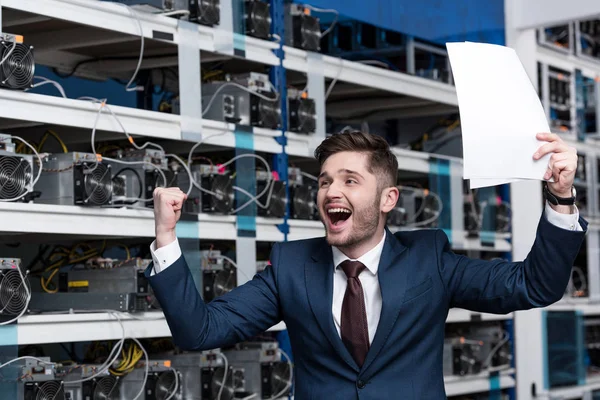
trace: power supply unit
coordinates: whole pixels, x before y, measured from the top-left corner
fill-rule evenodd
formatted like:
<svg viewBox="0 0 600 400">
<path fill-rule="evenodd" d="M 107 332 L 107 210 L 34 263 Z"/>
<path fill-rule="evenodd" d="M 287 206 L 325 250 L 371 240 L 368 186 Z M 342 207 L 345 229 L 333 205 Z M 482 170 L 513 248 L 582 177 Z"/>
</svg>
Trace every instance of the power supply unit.
<svg viewBox="0 0 600 400">
<path fill-rule="evenodd" d="M 43 159 L 43 170 L 35 189 L 41 192 L 37 202 L 47 204 L 97 206 L 108 205 L 112 204 L 113 187 L 111 166 L 92 153 L 71 152 L 51 154 Z"/>
<path fill-rule="evenodd" d="M 258 394 L 258 398 L 264 399 L 273 398 L 287 397 L 290 391 L 291 378 L 291 371 L 288 363 L 282 360 L 281 353 L 277 342 L 246 342 L 236 345 L 235 349 L 224 351 L 230 365 L 244 369 L 246 385 L 246 388 L 249 392 Z"/>
<path fill-rule="evenodd" d="M 288 130 L 292 132 L 307 134 L 314 133 L 316 129 L 316 107 L 314 99 L 308 98 L 306 92 L 303 92 L 296 89 L 288 89 L 287 96 L 288 108 Z"/>
<path fill-rule="evenodd" d="M 248 88 L 250 92 L 233 85 L 227 85 L 227 81 L 219 81 L 202 84 L 202 106 L 205 111 L 204 118 L 213 120 L 222 121 L 248 126 L 253 126 L 271 129 L 280 129 L 282 121 L 281 110 L 279 100 L 268 100 L 255 95 L 257 93 L 270 97 L 275 97 L 270 88 L 270 82 L 267 74 L 251 73 L 250 74 L 234 76 L 231 80 Z M 206 109 L 210 103 L 210 108 Z"/>
<path fill-rule="evenodd" d="M 0 59 L 5 61 L 0 66 L 0 87 L 17 90 L 30 89 L 33 85 L 33 80 L 35 73 L 35 61 L 34 57 L 33 46 L 23 44 L 23 36 L 4 33 L 0 33 Z"/>
<path fill-rule="evenodd" d="M 283 218 L 285 214 L 287 204 L 286 185 L 285 181 L 277 180 L 272 176 L 270 180 L 266 171 L 257 171 L 256 176 L 256 195 L 259 195 L 264 192 L 264 194 L 257 199 L 260 204 L 268 206 L 266 207 L 257 207 L 257 215 L 261 216 L 277 218 Z"/>
<path fill-rule="evenodd" d="M 108 370 L 98 374 L 101 364 L 85 364 L 73 368 L 72 366 L 64 367 L 59 370 L 64 377 L 64 393 L 70 397 L 64 397 L 64 399 L 82 400 L 109 399 L 122 399 L 128 397 L 121 397 L 123 379 L 119 376 L 112 376 Z M 71 382 L 82 380 L 93 376 L 96 377 L 80 382 L 73 383 Z"/>
<path fill-rule="evenodd" d="M 33 176 L 34 167 L 32 155 L 22 154 L 16 154 L 14 144 L 10 141 L 10 137 L 6 135 L 0 135 L 0 200 L 5 201 L 30 201 L 34 196 L 33 189 L 34 174 Z"/>
<path fill-rule="evenodd" d="M 107 165 L 111 165 L 113 171 L 113 204 L 117 205 L 119 204 L 152 208 L 153 206 L 153 193 L 155 188 L 169 186 L 169 172 L 168 161 L 163 151 L 152 149 L 128 151 L 119 159 L 126 162 L 145 162 L 148 164 L 125 164 L 113 161 L 109 161 Z"/>
<path fill-rule="evenodd" d="M 300 4 L 290 3 L 285 5 L 285 44 L 288 46 L 316 52 L 320 51 L 321 33 L 320 22 L 317 17 L 310 15 L 310 10 Z"/>
<path fill-rule="evenodd" d="M 246 35 L 262 39 L 269 39 L 271 31 L 272 18 L 270 11 L 270 5 L 268 2 L 261 0 L 244 0 L 244 17 L 245 31 Z"/>
</svg>

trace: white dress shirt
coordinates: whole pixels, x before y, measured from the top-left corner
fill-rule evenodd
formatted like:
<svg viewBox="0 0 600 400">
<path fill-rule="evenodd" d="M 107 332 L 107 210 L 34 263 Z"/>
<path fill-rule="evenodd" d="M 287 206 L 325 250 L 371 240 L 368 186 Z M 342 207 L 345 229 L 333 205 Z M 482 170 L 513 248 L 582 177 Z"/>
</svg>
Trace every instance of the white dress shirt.
<svg viewBox="0 0 600 400">
<path fill-rule="evenodd" d="M 386 235 L 385 231 L 382 240 L 372 249 L 357 259 L 367 267 L 358 277 L 363 288 L 367 315 L 369 337 L 370 343 L 373 340 L 379 321 L 382 304 L 382 300 L 377 273 L 380 259 L 383 249 Z M 332 314 L 338 333 L 341 337 L 341 312 L 343 299 L 347 285 L 347 278 L 343 270 L 337 266 L 347 258 L 337 247 L 332 247 L 334 267 L 335 265 L 333 288 Z M 156 241 L 152 242 L 150 248 L 154 266 L 151 275 L 159 273 L 175 262 L 182 254 L 177 238 L 173 242 L 156 250 Z M 545 214 L 548 222 L 560 228 L 573 231 L 583 231 L 579 221 L 579 213 L 576 206 L 573 214 L 564 214 L 556 212 L 546 201 Z"/>
</svg>

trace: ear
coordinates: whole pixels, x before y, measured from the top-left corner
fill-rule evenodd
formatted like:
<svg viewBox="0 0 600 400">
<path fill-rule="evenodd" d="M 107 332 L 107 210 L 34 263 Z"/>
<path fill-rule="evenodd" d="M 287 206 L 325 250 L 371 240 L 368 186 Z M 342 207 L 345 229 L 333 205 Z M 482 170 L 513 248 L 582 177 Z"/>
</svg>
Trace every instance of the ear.
<svg viewBox="0 0 600 400">
<path fill-rule="evenodd" d="M 382 191 L 380 208 L 383 213 L 389 213 L 396 205 L 399 198 L 399 191 L 397 187 L 388 187 Z"/>
</svg>

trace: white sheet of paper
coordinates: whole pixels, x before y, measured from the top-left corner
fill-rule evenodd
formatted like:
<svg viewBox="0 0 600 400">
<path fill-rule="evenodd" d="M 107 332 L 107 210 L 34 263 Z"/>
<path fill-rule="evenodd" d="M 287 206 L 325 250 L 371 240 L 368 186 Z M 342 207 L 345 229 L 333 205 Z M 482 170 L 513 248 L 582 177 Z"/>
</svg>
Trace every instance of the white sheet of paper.
<svg viewBox="0 0 600 400">
<path fill-rule="evenodd" d="M 544 110 L 538 96 L 515 51 L 508 47 L 482 43 L 463 42 L 459 43 L 446 43 L 457 92 L 462 129 L 464 166 L 463 173 L 465 179 L 482 178 L 494 179 L 486 181 L 476 179 L 475 184 L 490 186 L 509 180 L 530 179 L 542 180 L 547 167 L 550 154 L 537 161 L 532 158 L 534 153 L 544 142 L 536 138 L 537 133 L 550 131 Z"/>
</svg>

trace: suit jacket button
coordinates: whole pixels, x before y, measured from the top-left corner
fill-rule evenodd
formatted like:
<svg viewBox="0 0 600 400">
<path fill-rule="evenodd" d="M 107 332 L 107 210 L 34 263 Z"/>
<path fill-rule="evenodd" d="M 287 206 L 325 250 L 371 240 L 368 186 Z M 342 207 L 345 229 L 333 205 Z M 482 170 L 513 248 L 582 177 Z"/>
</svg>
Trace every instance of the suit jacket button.
<svg viewBox="0 0 600 400">
<path fill-rule="evenodd" d="M 357 383 L 357 385 L 359 389 L 363 389 L 365 386 L 366 385 L 364 381 L 360 380 Z"/>
</svg>

